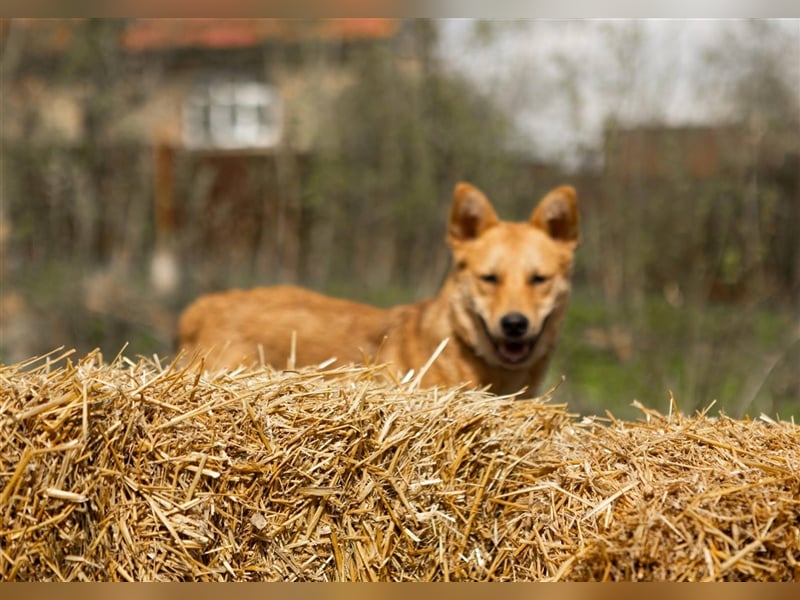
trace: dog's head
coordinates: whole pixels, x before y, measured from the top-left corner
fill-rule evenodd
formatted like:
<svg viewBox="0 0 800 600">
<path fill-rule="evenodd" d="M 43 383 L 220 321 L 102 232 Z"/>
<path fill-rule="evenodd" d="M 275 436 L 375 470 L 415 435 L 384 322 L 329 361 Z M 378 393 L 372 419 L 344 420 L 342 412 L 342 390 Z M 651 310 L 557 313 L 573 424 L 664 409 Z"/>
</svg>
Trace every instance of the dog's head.
<svg viewBox="0 0 800 600">
<path fill-rule="evenodd" d="M 451 282 L 455 287 L 451 295 L 451 312 L 458 335 L 489 365 L 511 369 L 526 369 L 546 354 L 553 345 L 568 302 L 574 251 L 579 239 L 579 221 L 575 190 L 569 186 L 561 186 L 551 191 L 540 201 L 527 222 L 501 222 L 490 202 L 480 190 L 466 182 L 456 185 L 448 227 L 447 239 L 453 255 L 454 265 Z"/>
</svg>

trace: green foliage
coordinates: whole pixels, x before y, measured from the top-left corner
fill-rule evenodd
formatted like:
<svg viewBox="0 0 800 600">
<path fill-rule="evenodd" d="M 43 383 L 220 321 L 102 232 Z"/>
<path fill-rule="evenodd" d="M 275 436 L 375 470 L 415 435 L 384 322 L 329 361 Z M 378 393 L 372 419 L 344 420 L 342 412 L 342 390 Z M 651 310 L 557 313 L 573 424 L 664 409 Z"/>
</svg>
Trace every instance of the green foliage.
<svg viewBox="0 0 800 600">
<path fill-rule="evenodd" d="M 800 406 L 796 374 L 800 350 L 795 324 L 789 313 L 767 309 L 743 310 L 741 306 L 722 305 L 674 307 L 659 296 L 648 296 L 638 310 L 613 312 L 589 288 L 579 288 L 574 295 L 546 385 L 555 385 L 563 374 L 566 378 L 557 395 L 581 413 L 598 414 L 607 409 L 620 418 L 637 418 L 641 413 L 630 405 L 635 400 L 665 412 L 669 410 L 669 391 L 673 392 L 680 409 L 687 412 L 703 409 L 713 403 L 728 414 L 757 416 L 763 412 L 773 417 L 789 418 Z"/>
<path fill-rule="evenodd" d="M 359 232 L 358 239 L 337 239 L 338 261 L 332 272 L 333 280 L 345 278 L 365 246 L 379 238 L 396 249 L 394 259 L 373 265 L 382 271 L 380 286 L 392 281 L 407 285 L 420 285 L 418 267 L 428 256 L 440 252 L 444 219 L 455 182 L 465 178 L 501 195 L 513 169 L 505 155 L 510 133 L 510 120 L 461 77 L 438 68 L 410 67 L 398 61 L 389 48 L 378 47 L 365 50 L 353 59 L 354 82 L 336 102 L 321 134 L 323 151 L 313 161 L 303 199 L 315 222 L 322 224 L 348 223 L 348 230 Z M 442 274 L 421 273 L 428 286 Z"/>
</svg>

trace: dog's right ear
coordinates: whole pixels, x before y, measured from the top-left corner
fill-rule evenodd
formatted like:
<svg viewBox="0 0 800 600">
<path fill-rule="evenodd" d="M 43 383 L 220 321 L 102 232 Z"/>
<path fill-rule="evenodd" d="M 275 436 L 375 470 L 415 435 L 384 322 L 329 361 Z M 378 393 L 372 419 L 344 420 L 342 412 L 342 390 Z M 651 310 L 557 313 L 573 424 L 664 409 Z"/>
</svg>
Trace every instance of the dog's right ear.
<svg viewBox="0 0 800 600">
<path fill-rule="evenodd" d="M 555 240 L 577 244 L 579 239 L 579 215 L 577 207 L 577 195 L 575 189 L 568 185 L 563 185 L 549 192 L 539 203 L 531 215 L 530 222 L 533 226 L 543 231 Z"/>
<path fill-rule="evenodd" d="M 500 221 L 487 197 L 476 187 L 468 183 L 460 182 L 455 186 L 453 202 L 450 214 L 447 233 L 447 241 L 451 246 L 456 243 L 476 238 L 483 234 L 486 230 L 496 225 Z"/>
</svg>

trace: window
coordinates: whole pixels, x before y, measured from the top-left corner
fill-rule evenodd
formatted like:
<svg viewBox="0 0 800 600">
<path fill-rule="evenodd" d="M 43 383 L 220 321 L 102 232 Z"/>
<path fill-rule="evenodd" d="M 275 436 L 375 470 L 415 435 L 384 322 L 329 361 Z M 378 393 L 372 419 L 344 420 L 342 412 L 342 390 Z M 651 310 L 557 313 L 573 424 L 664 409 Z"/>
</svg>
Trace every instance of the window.
<svg viewBox="0 0 800 600">
<path fill-rule="evenodd" d="M 280 141 L 282 130 L 280 98 L 273 86 L 262 82 L 248 81 L 214 80 L 198 87 L 190 94 L 184 105 L 183 118 L 184 143 L 191 148 L 220 148 L 224 149 L 273 147 Z"/>
</svg>

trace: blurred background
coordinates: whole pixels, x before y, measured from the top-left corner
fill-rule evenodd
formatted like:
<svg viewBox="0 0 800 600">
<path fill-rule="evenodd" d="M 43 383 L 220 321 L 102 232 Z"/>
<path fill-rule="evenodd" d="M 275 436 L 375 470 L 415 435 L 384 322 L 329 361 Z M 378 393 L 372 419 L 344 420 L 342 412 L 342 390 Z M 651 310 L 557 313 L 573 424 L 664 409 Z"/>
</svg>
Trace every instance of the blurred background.
<svg viewBox="0 0 800 600">
<path fill-rule="evenodd" d="M 214 290 L 288 282 L 384 306 L 433 295 L 449 267 L 443 232 L 454 183 L 466 179 L 484 189 L 504 219 L 525 219 L 546 190 L 565 181 L 578 188 L 583 234 L 575 275 L 575 293 L 547 383 L 567 377 L 554 398 L 580 412 L 635 417 L 634 400 L 666 412 L 670 389 L 683 412 L 715 405 L 730 415 L 800 415 L 800 20 L 565 20 L 76 20 L 0 20 L 1 135 L 0 274 L 0 362 L 13 363 L 66 344 L 83 354 L 98 346 L 109 360 L 127 343 L 126 355 L 173 355 L 176 315 L 197 295 Z"/>
</svg>

